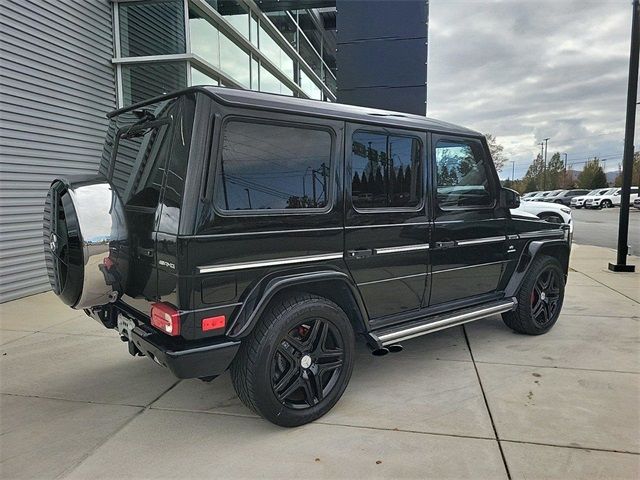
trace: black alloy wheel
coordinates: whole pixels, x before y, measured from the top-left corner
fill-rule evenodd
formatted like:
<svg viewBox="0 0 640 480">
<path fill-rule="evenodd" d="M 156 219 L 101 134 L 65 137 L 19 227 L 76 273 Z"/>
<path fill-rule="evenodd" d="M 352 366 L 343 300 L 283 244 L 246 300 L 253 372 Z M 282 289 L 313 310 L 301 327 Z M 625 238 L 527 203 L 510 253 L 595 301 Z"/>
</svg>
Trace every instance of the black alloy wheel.
<svg viewBox="0 0 640 480">
<path fill-rule="evenodd" d="M 539 273 L 531 293 L 531 311 L 534 321 L 541 327 L 545 327 L 551 320 L 555 319 L 558 309 L 560 297 L 560 284 L 563 280 L 559 277 L 557 269 L 549 267 Z"/>
<path fill-rule="evenodd" d="M 531 335 L 538 335 L 546 333 L 554 326 L 559 317 L 563 302 L 565 287 L 565 276 L 564 271 L 558 259 L 551 256 L 541 255 L 534 259 L 530 266 L 519 290 L 516 295 L 517 303 L 515 310 L 502 314 L 503 322 L 516 332 Z"/>
<path fill-rule="evenodd" d="M 273 391 L 279 401 L 289 408 L 298 409 L 313 407 L 322 401 L 336 385 L 344 364 L 344 342 L 340 333 L 334 325 L 320 317 L 310 321 L 306 320 L 287 332 L 280 342 L 271 361 L 271 378 Z"/>
<path fill-rule="evenodd" d="M 247 336 L 243 338 L 230 370 L 235 391 L 243 403 L 262 417 L 280 426 L 293 427 L 308 423 L 327 413 L 338 401 L 344 392 L 351 376 L 355 354 L 355 334 L 349 318 L 339 306 L 326 298 L 306 293 L 284 294 L 273 301 Z"/>
</svg>

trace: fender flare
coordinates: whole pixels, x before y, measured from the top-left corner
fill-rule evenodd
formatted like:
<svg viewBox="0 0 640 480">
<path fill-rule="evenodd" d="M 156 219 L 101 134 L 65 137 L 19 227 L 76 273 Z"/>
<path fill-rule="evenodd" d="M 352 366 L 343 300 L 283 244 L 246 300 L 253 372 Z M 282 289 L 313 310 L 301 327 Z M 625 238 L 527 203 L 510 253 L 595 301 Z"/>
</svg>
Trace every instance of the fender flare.
<svg viewBox="0 0 640 480">
<path fill-rule="evenodd" d="M 566 240 L 556 239 L 551 240 L 535 240 L 530 242 L 522 252 L 517 266 L 508 283 L 505 289 L 505 296 L 512 297 L 516 295 L 522 283 L 526 277 L 534 260 L 542 254 L 542 250 L 547 247 L 559 247 L 566 248 L 568 257 L 570 250 L 570 245 Z M 567 272 L 565 268 L 565 277 Z"/>
<path fill-rule="evenodd" d="M 351 295 L 360 314 L 363 329 L 367 330 L 368 320 L 368 315 L 359 291 L 349 275 L 341 271 L 329 270 L 321 270 L 312 272 L 292 273 L 282 273 L 262 278 L 250 291 L 239 310 L 235 315 L 227 332 L 228 338 L 240 338 L 249 334 L 262 314 L 266 309 L 269 303 L 278 293 L 287 288 L 295 286 L 308 286 L 328 282 L 339 282 Z"/>
</svg>

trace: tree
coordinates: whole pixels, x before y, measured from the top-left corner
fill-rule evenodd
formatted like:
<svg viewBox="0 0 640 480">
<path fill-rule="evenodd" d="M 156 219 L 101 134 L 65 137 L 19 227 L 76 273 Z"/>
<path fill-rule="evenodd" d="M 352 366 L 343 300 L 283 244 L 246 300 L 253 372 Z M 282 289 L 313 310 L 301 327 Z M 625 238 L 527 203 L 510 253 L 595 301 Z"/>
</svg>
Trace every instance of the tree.
<svg viewBox="0 0 640 480">
<path fill-rule="evenodd" d="M 559 189 L 563 185 L 564 173 L 564 163 L 562 160 L 559 152 L 555 152 L 547 164 L 546 173 L 546 189 L 552 190 Z"/>
<path fill-rule="evenodd" d="M 580 188 L 587 189 L 594 189 L 607 187 L 607 180 L 606 175 L 601 166 L 598 158 L 594 156 L 594 159 L 587 162 L 583 170 L 578 177 L 578 184 Z"/>
<path fill-rule="evenodd" d="M 640 151 L 636 151 L 633 158 L 632 179 L 632 186 L 640 186 Z M 623 178 L 621 165 L 619 165 L 619 172 L 615 180 L 614 187 L 621 187 Z"/>
<path fill-rule="evenodd" d="M 485 136 L 490 152 L 494 164 L 497 171 L 500 172 L 504 166 L 508 159 L 503 153 L 504 147 L 498 143 L 496 137 L 491 134 L 485 134 Z"/>
<path fill-rule="evenodd" d="M 523 179 L 525 186 L 525 192 L 535 191 L 544 188 L 544 184 L 543 180 L 544 174 L 544 161 L 542 156 L 539 153 L 536 158 L 532 162 L 527 171 Z"/>
</svg>

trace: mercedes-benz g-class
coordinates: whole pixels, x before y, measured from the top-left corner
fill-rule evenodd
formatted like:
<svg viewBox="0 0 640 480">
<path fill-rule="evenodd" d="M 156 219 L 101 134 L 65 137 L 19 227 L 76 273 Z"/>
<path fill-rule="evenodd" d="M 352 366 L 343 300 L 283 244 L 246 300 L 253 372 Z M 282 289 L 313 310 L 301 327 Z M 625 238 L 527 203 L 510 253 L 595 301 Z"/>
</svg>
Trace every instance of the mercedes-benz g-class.
<svg viewBox="0 0 640 480">
<path fill-rule="evenodd" d="M 507 326 L 519 333 L 535 335 L 547 332 L 557 320 L 563 301 L 571 241 L 568 226 L 510 213 L 519 203 L 518 193 L 501 187 L 484 136 L 471 130 L 419 116 L 215 87 L 195 87 L 112 112 L 98 174 L 82 178 L 57 178 L 52 184 L 44 208 L 44 241 L 51 289 L 71 308 L 80 309 L 121 335 L 132 355 L 145 355 L 180 378 L 211 379 L 229 369 L 238 396 L 249 408 L 278 425 L 297 426 L 318 418 L 334 406 L 345 390 L 353 368 L 355 341 L 363 340 L 377 356 L 402 350 L 401 341 L 500 313 Z"/>
</svg>

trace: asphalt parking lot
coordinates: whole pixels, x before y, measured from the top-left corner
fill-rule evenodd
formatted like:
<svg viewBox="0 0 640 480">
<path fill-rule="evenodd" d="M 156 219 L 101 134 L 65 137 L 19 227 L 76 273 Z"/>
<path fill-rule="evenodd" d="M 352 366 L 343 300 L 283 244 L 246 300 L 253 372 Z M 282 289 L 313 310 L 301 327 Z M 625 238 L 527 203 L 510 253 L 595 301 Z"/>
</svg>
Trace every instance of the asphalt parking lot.
<svg viewBox="0 0 640 480">
<path fill-rule="evenodd" d="M 572 254 L 571 272 L 563 312 L 556 327 L 547 335 L 535 337 L 514 334 L 496 317 L 406 342 L 404 352 L 377 359 L 361 347 L 351 383 L 339 404 L 318 422 L 295 429 L 282 429 L 259 419 L 239 403 L 226 374 L 209 384 L 197 380 L 177 381 L 171 374 L 147 359 L 130 357 L 115 334 L 65 306 L 49 293 L 0 304 L 0 471 L 2 478 L 324 478 L 482 478 L 563 479 L 640 477 L 640 355 L 640 274 L 612 274 L 604 268 L 615 252 L 604 248 L 576 245 Z"/>
<path fill-rule="evenodd" d="M 617 245 L 617 235 L 620 209 L 616 207 L 612 208 L 599 210 L 576 209 L 572 209 L 572 218 L 575 223 L 574 236 L 574 242 L 583 245 L 592 245 L 616 249 Z M 632 207 L 630 210 L 629 239 L 630 252 L 636 255 L 640 255 L 640 210 Z"/>
</svg>

